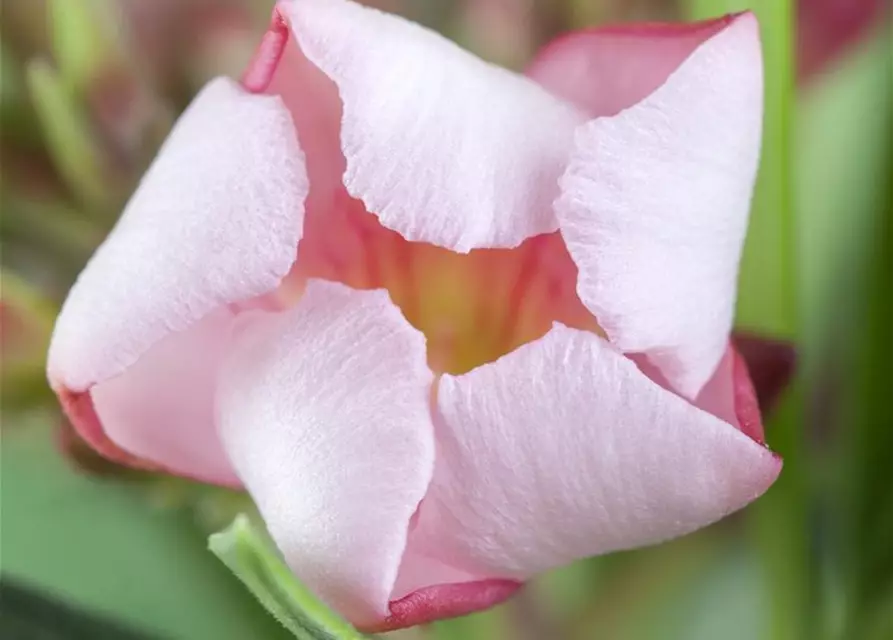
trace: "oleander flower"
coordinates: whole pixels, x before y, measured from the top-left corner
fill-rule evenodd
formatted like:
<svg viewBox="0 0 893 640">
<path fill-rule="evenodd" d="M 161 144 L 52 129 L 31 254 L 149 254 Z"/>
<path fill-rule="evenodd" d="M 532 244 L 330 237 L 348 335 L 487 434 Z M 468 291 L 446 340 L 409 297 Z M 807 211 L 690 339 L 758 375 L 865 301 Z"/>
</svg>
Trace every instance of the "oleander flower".
<svg viewBox="0 0 893 640">
<path fill-rule="evenodd" d="M 118 461 L 248 489 L 288 565 L 325 600 L 361 628 L 379 631 L 479 609 L 505 598 L 533 574 L 588 556 L 655 543 L 711 524 L 765 492 L 782 464 L 762 443 L 760 416 L 745 366 L 729 342 L 739 258 L 757 164 L 761 129 L 761 59 L 757 23 L 750 13 L 693 25 L 640 26 L 572 34 L 545 49 L 525 77 L 485 63 L 418 25 L 344 0 L 291 0 L 278 3 L 270 30 L 242 81 L 212 80 L 182 116 L 110 236 L 78 279 L 58 320 L 49 356 L 49 378 L 74 426 L 97 450 Z"/>
</svg>

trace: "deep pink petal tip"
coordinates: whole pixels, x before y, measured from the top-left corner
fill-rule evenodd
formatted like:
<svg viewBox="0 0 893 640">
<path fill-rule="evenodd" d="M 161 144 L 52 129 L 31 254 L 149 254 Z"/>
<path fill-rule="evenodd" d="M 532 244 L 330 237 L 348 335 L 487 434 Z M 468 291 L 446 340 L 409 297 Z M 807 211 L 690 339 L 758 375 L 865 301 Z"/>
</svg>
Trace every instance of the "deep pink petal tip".
<svg viewBox="0 0 893 640">
<path fill-rule="evenodd" d="M 109 461 L 131 469 L 181 477 L 201 483 L 227 487 L 236 490 L 242 490 L 241 485 L 173 470 L 149 460 L 144 459 L 121 448 L 107 435 L 97 414 L 90 392 L 75 392 L 65 388 L 57 388 L 56 392 L 61 405 L 77 437 L 79 437 L 98 454 Z"/>
<path fill-rule="evenodd" d="M 517 582 L 508 580 L 487 580 L 470 583 L 440 585 L 422 589 L 390 603 L 390 614 L 380 623 L 360 630 L 370 633 L 381 633 L 414 626 L 444 619 L 458 617 L 485 610 L 504 602 L 516 593 L 523 585 Z"/>
<path fill-rule="evenodd" d="M 120 448 L 107 436 L 97 415 L 89 392 L 74 392 L 65 388 L 55 390 L 65 413 L 78 436 L 82 439 L 99 454 L 112 462 L 137 469 L 149 471 L 162 471 L 160 467 L 127 452 Z"/>
</svg>

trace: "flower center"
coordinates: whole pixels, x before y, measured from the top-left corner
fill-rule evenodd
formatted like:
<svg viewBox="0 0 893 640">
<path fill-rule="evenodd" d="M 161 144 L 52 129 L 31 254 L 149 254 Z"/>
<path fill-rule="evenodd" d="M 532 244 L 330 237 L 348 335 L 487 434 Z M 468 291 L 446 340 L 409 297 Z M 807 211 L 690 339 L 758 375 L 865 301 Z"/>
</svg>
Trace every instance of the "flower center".
<svg viewBox="0 0 893 640">
<path fill-rule="evenodd" d="M 547 333 L 554 321 L 598 332 L 598 324 L 576 296 L 576 270 L 558 233 L 536 236 L 514 249 L 478 249 L 464 255 L 425 243 L 410 242 L 385 227 L 358 202 L 342 191 L 333 198 L 323 214 L 308 214 L 294 272 L 299 279 L 316 278 L 336 281 L 356 289 L 385 288 L 409 322 L 427 337 L 429 366 L 438 373 L 461 374 L 501 356 Z"/>
<path fill-rule="evenodd" d="M 597 323 L 575 294 L 577 270 L 558 232 L 530 238 L 515 249 L 482 249 L 460 254 L 424 243 L 410 242 L 380 224 L 361 202 L 351 197 L 341 182 L 347 164 L 339 146 L 343 106 L 335 84 L 303 56 L 283 24 L 281 38 L 271 40 L 262 81 L 251 80 L 252 90 L 280 96 L 290 110 L 306 160 L 311 189 L 307 200 L 303 238 L 298 246 L 298 262 L 275 296 L 274 305 L 293 305 L 307 277 L 337 281 L 356 289 L 385 288 L 408 321 L 427 336 L 429 364 L 434 372 L 460 374 L 491 361 L 546 333 L 554 321 L 601 333 Z"/>
</svg>

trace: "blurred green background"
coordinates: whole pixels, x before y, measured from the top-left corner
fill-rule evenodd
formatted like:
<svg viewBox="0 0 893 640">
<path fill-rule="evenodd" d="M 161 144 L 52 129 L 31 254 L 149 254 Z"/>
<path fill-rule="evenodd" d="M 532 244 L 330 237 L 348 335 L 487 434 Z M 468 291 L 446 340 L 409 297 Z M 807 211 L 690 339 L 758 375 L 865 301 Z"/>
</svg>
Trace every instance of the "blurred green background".
<svg viewBox="0 0 893 640">
<path fill-rule="evenodd" d="M 476 639 L 890 640 L 893 636 L 893 368 L 893 308 L 893 59 L 889 4 L 878 0 L 575 0 L 378 0 L 372 3 L 434 27 L 490 60 L 520 69 L 542 43 L 563 30 L 610 22 L 702 18 L 752 7 L 761 19 L 766 59 L 767 98 L 763 161 L 742 273 L 738 324 L 798 345 L 799 377 L 767 424 L 768 442 L 786 458 L 783 477 L 767 495 L 743 513 L 689 537 L 662 546 L 585 561 L 542 578 L 514 600 L 491 612 L 393 635 L 401 638 Z M 0 13 L 0 183 L 2 271 L 2 461 L 0 465 L 0 557 L 4 583 L 30 587 L 157 639 L 190 640 L 288 637 L 206 549 L 206 537 L 245 505 L 239 495 L 118 470 L 89 453 L 64 424 L 43 378 L 44 355 L 54 316 L 73 278 L 108 229 L 175 117 L 201 85 L 214 74 L 239 75 L 269 18 L 270 0 L 1 0 Z M 0 636 L 12 638 L 124 637 L 120 631 L 82 635 L 15 635 L 3 596 Z"/>
</svg>

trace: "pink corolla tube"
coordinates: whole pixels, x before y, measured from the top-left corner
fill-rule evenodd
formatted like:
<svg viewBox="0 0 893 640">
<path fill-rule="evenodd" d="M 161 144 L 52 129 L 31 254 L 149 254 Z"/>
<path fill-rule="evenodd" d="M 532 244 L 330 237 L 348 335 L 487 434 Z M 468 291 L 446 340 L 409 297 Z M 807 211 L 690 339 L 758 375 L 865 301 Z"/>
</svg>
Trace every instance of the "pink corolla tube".
<svg viewBox="0 0 893 640">
<path fill-rule="evenodd" d="M 701 528 L 750 503 L 776 480 L 782 461 L 764 446 L 760 415 L 745 364 L 729 344 L 738 266 L 759 153 L 762 95 L 761 58 L 757 21 L 747 13 L 693 25 L 646 25 L 572 33 L 545 48 L 524 76 L 487 64 L 432 31 L 345 0 L 280 1 L 254 61 L 240 82 L 217 78 L 204 88 L 176 125 L 111 234 L 77 280 L 59 318 L 49 355 L 49 378 L 74 426 L 95 449 L 117 461 L 248 490 L 289 567 L 320 597 L 361 629 L 380 631 L 471 612 L 504 600 L 530 577 L 575 559 L 659 542 Z"/>
</svg>

